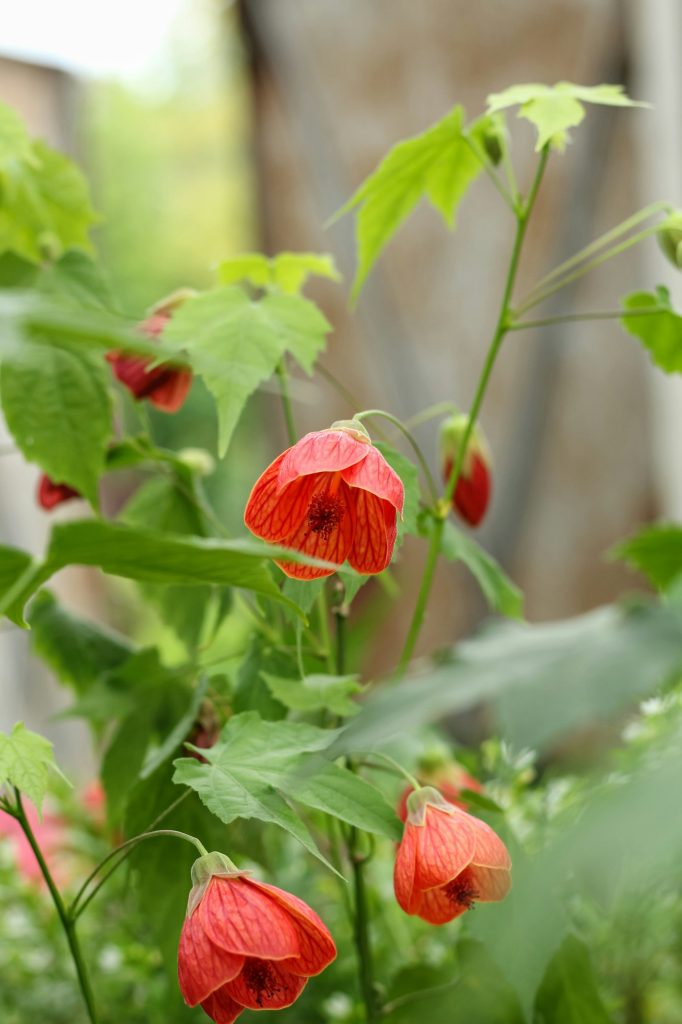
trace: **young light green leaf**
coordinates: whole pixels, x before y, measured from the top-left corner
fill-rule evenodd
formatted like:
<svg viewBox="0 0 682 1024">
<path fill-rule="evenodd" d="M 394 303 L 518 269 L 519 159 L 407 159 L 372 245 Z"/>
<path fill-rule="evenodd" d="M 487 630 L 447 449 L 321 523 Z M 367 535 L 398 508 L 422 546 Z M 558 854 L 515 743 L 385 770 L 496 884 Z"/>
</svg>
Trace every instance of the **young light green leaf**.
<svg viewBox="0 0 682 1024">
<path fill-rule="evenodd" d="M 536 1019 L 554 1024 L 610 1024 L 612 1019 L 606 1008 L 598 990 L 589 951 L 585 944 L 574 935 L 569 934 L 551 960 L 537 994 L 535 1005 Z"/>
<path fill-rule="evenodd" d="M 219 451 L 222 457 L 228 447 L 232 434 L 246 401 L 261 383 L 271 376 L 285 352 L 290 353 L 307 373 L 311 372 L 316 358 L 323 348 L 330 326 L 318 309 L 306 299 L 296 295 L 270 294 L 257 301 L 250 299 L 240 288 L 226 286 L 184 302 L 164 331 L 164 343 L 188 351 L 194 371 L 202 376 L 216 403 L 219 421 Z"/>
<path fill-rule="evenodd" d="M 632 567 L 644 573 L 658 590 L 665 590 L 682 575 L 682 527 L 675 524 L 658 524 L 649 526 L 615 547 L 609 553 L 609 558 L 622 560 Z"/>
<path fill-rule="evenodd" d="M 421 134 L 397 144 L 338 213 L 336 218 L 358 206 L 356 229 L 358 252 L 358 267 L 351 293 L 353 300 L 357 298 L 364 282 L 379 255 L 420 199 L 426 197 L 450 227 L 454 227 L 457 208 L 466 191 L 483 169 L 481 161 L 466 140 L 467 133 L 477 137 L 485 131 L 489 119 L 481 119 L 465 130 L 463 107 L 457 106 L 441 120 Z"/>
<path fill-rule="evenodd" d="M 19 448 L 29 461 L 37 462 L 54 482 L 69 484 L 96 506 L 98 502 L 97 485 L 104 463 L 106 445 L 111 433 L 111 404 L 106 366 L 102 360 L 71 348 L 35 342 L 26 343 L 4 359 L 0 381 L 0 395 L 8 426 Z"/>
<path fill-rule="evenodd" d="M 51 300 L 76 309 L 85 309 L 97 311 L 114 311 L 115 305 L 108 283 L 101 269 L 89 255 L 79 250 L 70 250 L 54 263 L 42 269 L 37 283 L 39 292 L 49 296 Z"/>
<path fill-rule="evenodd" d="M 15 111 L 4 103 L 0 103 L 0 171 L 10 163 L 30 160 L 31 142 L 24 123 Z"/>
<path fill-rule="evenodd" d="M 310 675 L 302 679 L 290 679 L 278 677 L 262 671 L 261 675 L 274 697 L 289 709 L 306 712 L 327 709 L 340 716 L 347 717 L 358 713 L 359 705 L 350 697 L 362 690 L 356 676 Z"/>
<path fill-rule="evenodd" d="M 23 722 L 17 722 L 9 736 L 0 732 L 0 786 L 8 784 L 15 787 L 29 798 L 40 812 L 47 789 L 49 770 L 55 770 L 61 775 L 54 759 L 52 744 L 42 736 L 25 728 Z"/>
<path fill-rule="evenodd" d="M 671 306 L 668 288 L 659 285 L 654 294 L 643 292 L 631 294 L 621 302 L 626 310 L 652 310 L 640 316 L 624 316 L 621 322 L 626 331 L 638 338 L 649 353 L 654 364 L 667 373 L 682 373 L 682 316 L 674 312 Z"/>
<path fill-rule="evenodd" d="M 441 552 L 450 561 L 462 561 L 468 568 L 479 584 L 492 610 L 510 618 L 523 620 L 523 596 L 518 587 L 512 582 L 499 565 L 475 540 L 456 528 L 450 522 L 446 522 L 442 537 Z"/>
<path fill-rule="evenodd" d="M 218 276 L 221 283 L 228 285 L 245 281 L 257 288 L 276 288 L 288 294 L 299 294 L 310 275 L 340 281 L 341 277 L 330 254 L 321 254 L 302 252 L 283 252 L 271 258 L 258 253 L 249 253 L 230 258 L 222 262 L 218 268 Z"/>
<path fill-rule="evenodd" d="M 513 106 L 520 106 L 519 116 L 527 119 L 535 126 L 538 132 L 536 151 L 540 151 L 549 142 L 554 149 L 563 151 L 569 138 L 567 130 L 580 124 L 585 115 L 584 103 L 623 107 L 646 107 L 650 105 L 632 100 L 624 93 L 624 87 L 617 85 L 580 86 L 569 82 L 560 82 L 552 86 L 541 84 L 524 84 L 512 86 L 500 93 L 490 95 L 487 100 L 487 113 L 492 114 Z"/>
</svg>

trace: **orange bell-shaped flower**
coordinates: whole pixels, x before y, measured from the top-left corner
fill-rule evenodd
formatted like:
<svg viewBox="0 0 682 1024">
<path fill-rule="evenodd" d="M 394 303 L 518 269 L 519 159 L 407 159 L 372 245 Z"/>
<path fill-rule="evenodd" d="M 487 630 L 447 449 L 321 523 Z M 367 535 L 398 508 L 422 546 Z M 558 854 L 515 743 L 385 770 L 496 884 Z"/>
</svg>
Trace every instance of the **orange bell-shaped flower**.
<svg viewBox="0 0 682 1024">
<path fill-rule="evenodd" d="M 407 821 L 396 859 L 394 873 L 394 888 L 397 901 L 406 913 L 418 916 L 435 925 L 441 925 L 459 916 L 478 902 L 492 902 L 502 900 L 509 892 L 511 862 L 506 846 L 493 830 L 481 820 L 447 802 L 436 789 L 425 787 L 411 794 L 407 802 Z"/>
</svg>

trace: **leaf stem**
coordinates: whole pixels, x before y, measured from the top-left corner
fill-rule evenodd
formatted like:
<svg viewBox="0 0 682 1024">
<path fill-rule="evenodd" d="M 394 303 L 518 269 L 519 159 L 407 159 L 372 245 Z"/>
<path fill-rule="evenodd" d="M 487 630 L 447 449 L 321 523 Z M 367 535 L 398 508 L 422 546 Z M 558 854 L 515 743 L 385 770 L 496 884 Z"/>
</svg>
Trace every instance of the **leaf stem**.
<svg viewBox="0 0 682 1024">
<path fill-rule="evenodd" d="M 402 421 L 393 415 L 383 410 L 377 409 L 371 409 L 369 410 L 364 410 L 354 415 L 354 419 L 362 421 L 365 417 L 380 417 L 386 420 L 399 429 L 410 444 L 415 454 L 427 482 L 433 503 L 438 501 L 438 492 L 431 472 L 424 456 L 419 446 L 410 431 Z"/>
<path fill-rule="evenodd" d="M 298 440 L 290 397 L 288 385 L 288 376 L 283 357 L 276 366 L 276 373 L 278 378 L 281 398 L 289 443 L 292 447 Z"/>
<path fill-rule="evenodd" d="M 329 617 L 327 595 L 325 585 L 323 584 L 318 597 L 318 610 L 322 645 L 326 653 L 327 669 L 330 674 L 334 674 L 334 657 L 330 632 L 329 627 Z"/>
<path fill-rule="evenodd" d="M 506 188 L 494 169 L 494 168 L 483 152 L 481 152 L 470 136 L 462 132 L 462 138 L 476 157 L 493 184 L 494 186 L 515 215 L 517 212 L 517 207 L 514 199 Z"/>
<path fill-rule="evenodd" d="M 79 985 L 91 1024 L 97 1024 L 98 1018 L 93 990 L 77 936 L 75 919 L 67 911 L 61 895 L 56 885 L 25 813 L 20 792 L 15 787 L 16 809 L 15 815 L 35 856 L 51 896 L 67 940 L 76 971 Z"/>
<path fill-rule="evenodd" d="M 534 205 L 549 155 L 549 147 L 545 146 L 541 152 L 534 179 L 526 200 L 517 210 L 517 226 L 497 322 L 479 381 L 462 440 L 441 500 L 432 530 L 427 558 L 413 615 L 396 673 L 399 678 L 403 675 L 412 656 L 424 618 L 439 554 L 444 527 L 454 493 L 462 468 L 470 437 L 481 407 L 495 361 L 510 324 L 510 304 L 519 264 L 520 256 L 529 218 Z"/>
<path fill-rule="evenodd" d="M 71 904 L 68 911 L 69 917 L 76 920 L 83 912 L 104 883 L 139 843 L 147 839 L 165 836 L 170 836 L 184 839 L 195 845 L 201 856 L 205 856 L 208 852 L 198 839 L 186 833 L 177 830 L 163 829 L 143 833 L 128 840 L 106 855 L 95 867 L 82 884 Z M 84 899 L 84 894 L 89 884 L 110 861 L 123 853 L 123 854 L 113 867 Z M 179 801 L 175 801 L 169 810 L 176 806 Z"/>
<path fill-rule="evenodd" d="M 660 306 L 650 306 L 641 308 L 587 312 L 583 313 L 557 315 L 533 320 L 523 320 L 511 323 L 508 328 L 509 331 L 519 331 L 529 328 L 543 327 L 561 323 L 582 322 L 615 319 L 622 319 L 657 314 L 663 311 Z"/>
</svg>

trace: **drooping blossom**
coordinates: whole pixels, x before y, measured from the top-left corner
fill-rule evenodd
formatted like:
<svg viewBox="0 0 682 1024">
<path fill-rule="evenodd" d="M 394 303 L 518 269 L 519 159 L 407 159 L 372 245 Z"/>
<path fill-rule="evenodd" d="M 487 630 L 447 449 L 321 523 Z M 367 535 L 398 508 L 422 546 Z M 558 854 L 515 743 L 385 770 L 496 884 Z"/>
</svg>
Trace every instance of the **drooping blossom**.
<svg viewBox="0 0 682 1024">
<path fill-rule="evenodd" d="M 244 520 L 247 527 L 258 537 L 338 565 L 347 561 L 359 574 L 381 573 L 390 563 L 396 538 L 398 512 L 402 515 L 404 492 L 402 481 L 371 441 L 361 424 L 356 421 L 338 421 L 330 429 L 309 433 L 275 459 L 254 485 L 245 510 Z M 288 561 L 276 561 L 286 575 L 300 579 L 313 579 L 331 575 L 335 570 L 308 566 Z"/>
<path fill-rule="evenodd" d="M 467 445 L 467 449 L 452 499 L 453 508 L 468 525 L 475 527 L 482 522 L 489 504 L 492 488 L 491 458 L 488 445 L 479 427 L 475 424 Z M 441 460 L 443 479 L 447 482 L 457 459 L 466 429 L 468 417 L 463 415 L 456 415 L 445 421 L 441 429 Z"/>
<path fill-rule="evenodd" d="M 407 818 L 394 869 L 394 888 L 397 901 L 406 913 L 418 916 L 435 925 L 441 925 L 463 914 L 477 902 L 492 902 L 502 900 L 509 892 L 511 861 L 504 843 L 487 824 L 448 802 L 433 788 L 425 787 L 411 794 L 407 802 Z"/>
<path fill-rule="evenodd" d="M 172 414 L 180 409 L 186 398 L 192 383 L 192 373 L 187 367 L 166 363 L 152 367 L 153 358 L 114 351 L 106 354 L 117 379 L 124 384 L 137 400 L 148 399 L 156 408 Z M 142 333 L 154 340 L 159 337 L 176 309 L 193 293 L 184 288 L 158 303 L 150 315 L 138 326 Z"/>
<path fill-rule="evenodd" d="M 307 904 L 293 895 L 271 885 L 257 881 L 240 871 L 222 854 L 212 853 L 197 859 L 192 869 L 193 886 L 180 938 L 178 961 L 179 986 L 188 1006 L 200 1005 L 217 1024 L 231 1024 L 244 1009 L 273 1010 L 289 1006 L 299 997 L 310 977 L 319 974 L 336 956 L 335 944 L 327 928 Z"/>
<path fill-rule="evenodd" d="M 66 484 L 54 482 L 48 475 L 44 473 L 40 475 L 37 491 L 37 500 L 40 507 L 47 511 L 51 510 L 58 505 L 69 500 L 82 497 L 78 491 Z"/>
<path fill-rule="evenodd" d="M 468 804 L 461 796 L 461 790 L 469 790 L 475 792 L 483 792 L 483 787 L 479 780 L 472 776 L 456 761 L 447 759 L 434 767 L 426 766 L 418 770 L 417 779 L 423 786 L 429 786 L 438 790 L 446 801 L 463 810 L 467 810 Z M 402 792 L 398 801 L 397 814 L 401 821 L 405 822 L 407 818 L 407 799 L 414 790 L 409 784 Z"/>
</svg>

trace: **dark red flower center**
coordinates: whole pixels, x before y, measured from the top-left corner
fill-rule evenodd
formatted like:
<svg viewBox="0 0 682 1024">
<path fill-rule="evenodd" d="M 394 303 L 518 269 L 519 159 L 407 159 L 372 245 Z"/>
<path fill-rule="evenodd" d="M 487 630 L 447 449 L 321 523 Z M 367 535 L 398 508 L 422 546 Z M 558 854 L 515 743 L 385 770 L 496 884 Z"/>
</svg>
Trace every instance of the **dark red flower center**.
<svg viewBox="0 0 682 1024">
<path fill-rule="evenodd" d="M 473 886 L 470 880 L 460 876 L 448 883 L 444 888 L 445 894 L 450 901 L 458 906 L 463 906 L 470 910 L 478 898 L 480 894 Z"/>
<path fill-rule="evenodd" d="M 328 540 L 332 533 L 338 526 L 343 518 L 346 508 L 344 501 L 338 493 L 332 493 L 325 491 L 314 495 L 310 503 L 307 514 L 307 522 L 313 533 L 321 534 L 324 540 Z"/>
<path fill-rule="evenodd" d="M 264 1000 L 271 1000 L 281 991 L 271 966 L 267 961 L 255 959 L 247 960 L 243 970 L 243 975 L 247 988 L 252 992 L 259 1007 L 263 1006 Z"/>
</svg>

